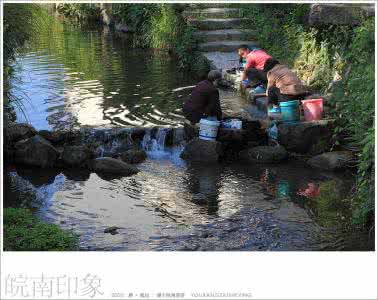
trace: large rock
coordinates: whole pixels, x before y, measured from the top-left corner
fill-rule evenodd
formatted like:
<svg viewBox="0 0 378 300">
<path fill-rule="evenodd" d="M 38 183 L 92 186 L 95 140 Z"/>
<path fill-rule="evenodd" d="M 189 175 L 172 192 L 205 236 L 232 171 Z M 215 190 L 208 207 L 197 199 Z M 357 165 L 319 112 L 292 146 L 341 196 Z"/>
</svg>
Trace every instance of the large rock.
<svg viewBox="0 0 378 300">
<path fill-rule="evenodd" d="M 38 134 L 53 144 L 62 144 L 67 142 L 71 142 L 77 139 L 81 138 L 82 133 L 78 130 L 74 131 L 63 130 L 53 131 L 45 130 L 41 130 L 37 132 L 39 133 Z"/>
<path fill-rule="evenodd" d="M 180 157 L 185 160 L 201 162 L 215 162 L 219 160 L 219 158 L 222 154 L 222 148 L 220 143 L 216 141 L 208 141 L 197 138 L 194 138 L 187 144 L 185 148 Z"/>
<path fill-rule="evenodd" d="M 333 125 L 334 124 L 333 120 L 322 120 L 318 121 L 305 122 L 291 123 L 282 123 L 278 124 L 278 142 L 290 152 L 303 153 L 308 153 L 314 155 L 327 151 L 329 151 L 330 146 L 332 145 Z"/>
<path fill-rule="evenodd" d="M 343 4 L 341 3 L 337 4 L 333 3 L 331 4 L 312 4 L 311 9 L 309 15 L 309 24 L 312 26 L 333 24 L 338 25 L 356 25 L 361 23 L 363 19 L 367 17 L 374 16 L 374 4 Z"/>
<path fill-rule="evenodd" d="M 116 159 L 108 157 L 100 157 L 102 158 L 97 158 L 92 161 L 90 165 L 90 168 L 94 171 L 100 173 L 119 175 L 128 176 L 138 173 L 140 171 L 134 166 L 126 163 L 118 159 Z"/>
<path fill-rule="evenodd" d="M 143 162 L 147 157 L 147 155 L 145 151 L 143 150 L 131 149 L 133 150 L 129 150 L 121 154 L 121 158 L 124 162 L 132 164 L 135 164 Z"/>
<path fill-rule="evenodd" d="M 321 154 L 313 157 L 306 162 L 311 166 L 315 168 L 332 171 L 341 170 L 355 165 L 356 159 L 351 151 L 335 151 Z"/>
<path fill-rule="evenodd" d="M 15 144 L 15 159 L 16 163 L 17 163 L 44 168 L 53 167 L 59 155 L 58 150 L 52 146 L 50 142 L 46 141 L 42 136 L 37 135 L 30 138 L 26 139 L 20 141 Z"/>
<path fill-rule="evenodd" d="M 257 163 L 273 163 L 282 161 L 288 159 L 288 154 L 284 147 L 280 146 L 258 146 L 243 150 L 239 153 L 239 157 L 243 160 L 250 162 Z"/>
<path fill-rule="evenodd" d="M 91 151 L 85 146 L 65 146 L 62 153 L 62 160 L 65 165 L 72 167 L 80 167 L 92 157 L 92 151 Z"/>
<path fill-rule="evenodd" d="M 19 124 L 15 123 L 17 124 L 12 124 L 6 127 L 5 130 L 5 136 L 7 143 L 13 144 L 21 140 L 29 138 L 34 136 L 38 133 L 37 132 L 31 125 L 21 123 Z"/>
</svg>

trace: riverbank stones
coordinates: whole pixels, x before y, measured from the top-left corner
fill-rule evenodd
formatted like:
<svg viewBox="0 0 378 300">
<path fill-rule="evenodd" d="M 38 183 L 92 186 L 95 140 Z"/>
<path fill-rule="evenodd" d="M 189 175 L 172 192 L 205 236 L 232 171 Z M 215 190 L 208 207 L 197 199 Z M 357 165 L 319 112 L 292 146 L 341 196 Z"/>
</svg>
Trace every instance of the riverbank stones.
<svg viewBox="0 0 378 300">
<path fill-rule="evenodd" d="M 31 125 L 22 123 L 18 124 L 15 123 L 7 126 L 4 129 L 5 136 L 7 143 L 13 144 L 21 140 L 29 138 L 34 136 L 38 133 L 37 132 Z"/>
<path fill-rule="evenodd" d="M 123 161 L 130 164 L 137 164 L 142 162 L 146 160 L 147 156 L 146 152 L 143 150 L 131 149 L 133 150 L 129 150 L 121 154 L 121 157 L 122 161 Z"/>
<path fill-rule="evenodd" d="M 220 143 L 216 141 L 211 141 L 203 140 L 199 138 L 194 138 L 187 144 L 180 156 L 184 160 L 196 162 L 206 162 L 208 163 L 217 162 L 222 154 L 222 147 Z"/>
<path fill-rule="evenodd" d="M 93 154 L 91 150 L 88 147 L 84 146 L 65 146 L 62 153 L 62 160 L 64 164 L 70 167 L 79 167 L 83 166 L 86 162 L 92 158 Z"/>
<path fill-rule="evenodd" d="M 16 163 L 44 168 L 53 167 L 56 161 L 59 156 L 58 150 L 49 142 L 42 137 L 37 135 L 30 138 L 26 139 L 20 141 L 15 144 L 15 161 Z"/>
<path fill-rule="evenodd" d="M 135 174 L 139 172 L 139 170 L 134 166 L 126 163 L 121 160 L 108 157 L 101 157 L 95 159 L 91 161 L 89 165 L 90 169 L 97 173 L 101 173 L 113 175 L 128 176 L 134 175 Z"/>
<path fill-rule="evenodd" d="M 333 171 L 342 170 L 352 166 L 356 164 L 356 159 L 351 151 L 335 151 L 333 152 L 329 152 L 318 155 L 311 158 L 307 162 L 311 167 L 319 169 Z"/>
<path fill-rule="evenodd" d="M 317 121 L 290 123 L 281 122 L 277 124 L 278 132 L 278 142 L 290 152 L 303 153 L 307 153 L 311 155 L 316 155 L 329 150 L 332 143 L 332 139 L 334 123 L 334 120 L 321 120 Z"/>
</svg>

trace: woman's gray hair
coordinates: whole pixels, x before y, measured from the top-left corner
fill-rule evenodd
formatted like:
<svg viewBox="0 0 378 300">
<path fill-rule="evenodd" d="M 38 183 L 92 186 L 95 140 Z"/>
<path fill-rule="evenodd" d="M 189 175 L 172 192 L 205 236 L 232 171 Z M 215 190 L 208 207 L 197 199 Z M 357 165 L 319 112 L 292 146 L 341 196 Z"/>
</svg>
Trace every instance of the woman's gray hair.
<svg viewBox="0 0 378 300">
<path fill-rule="evenodd" d="M 207 79 L 212 82 L 213 82 L 218 79 L 221 79 L 222 77 L 222 73 L 220 71 L 216 70 L 211 70 L 208 74 Z"/>
</svg>

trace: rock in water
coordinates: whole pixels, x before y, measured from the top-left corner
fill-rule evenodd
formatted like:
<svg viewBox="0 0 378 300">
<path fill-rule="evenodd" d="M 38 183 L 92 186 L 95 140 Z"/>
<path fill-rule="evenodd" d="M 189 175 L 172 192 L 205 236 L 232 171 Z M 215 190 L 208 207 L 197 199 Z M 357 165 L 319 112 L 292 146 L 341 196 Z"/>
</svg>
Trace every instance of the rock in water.
<svg viewBox="0 0 378 300">
<path fill-rule="evenodd" d="M 69 166 L 72 167 L 79 167 L 81 166 L 92 157 L 92 153 L 87 147 L 83 146 L 65 146 L 62 155 L 62 160 L 64 164 Z"/>
<path fill-rule="evenodd" d="M 243 150 L 239 153 L 239 157 L 243 160 L 250 162 L 257 163 L 273 163 L 282 161 L 287 159 L 288 158 L 288 154 L 285 148 L 281 146 L 259 146 Z"/>
<path fill-rule="evenodd" d="M 182 159 L 197 162 L 217 162 L 222 154 L 221 145 L 218 141 L 208 141 L 197 138 L 195 138 L 189 142 L 180 156 Z"/>
<path fill-rule="evenodd" d="M 139 172 L 139 170 L 134 166 L 126 163 L 118 159 L 116 159 L 108 157 L 102 157 L 92 160 L 92 161 L 90 165 L 91 169 L 96 172 L 100 173 L 111 174 L 117 175 L 130 176 Z"/>
<path fill-rule="evenodd" d="M 13 124 L 8 126 L 4 129 L 5 133 L 6 142 L 12 144 L 24 139 L 26 139 L 34 136 L 38 133 L 37 132 L 31 125 L 27 124 L 21 124 Z"/>
<path fill-rule="evenodd" d="M 324 153 L 320 155 L 314 156 L 306 162 L 312 167 L 331 171 L 340 170 L 344 169 L 353 165 L 355 161 L 355 157 L 351 151 L 336 151 Z"/>
<path fill-rule="evenodd" d="M 323 152 L 328 151 L 332 142 L 333 128 L 334 120 L 322 120 L 318 121 L 305 122 L 291 123 L 287 123 L 283 122 L 278 125 L 278 142 L 290 152 L 305 153 L 309 153 L 313 155 L 319 154 Z"/>
<path fill-rule="evenodd" d="M 136 150 L 129 150 L 121 154 L 121 158 L 124 162 L 132 164 L 135 164 L 143 162 L 147 157 L 147 155 L 145 151 L 143 150 L 138 150 L 134 149 Z"/>
<path fill-rule="evenodd" d="M 45 139 L 38 135 L 20 141 L 15 144 L 15 159 L 16 163 L 25 164 L 25 165 L 41 167 L 42 168 L 53 167 L 59 155 L 58 150 L 52 146 L 50 142 L 46 141 Z"/>
<path fill-rule="evenodd" d="M 114 226 L 109 226 L 111 227 L 107 227 L 104 231 L 104 233 L 109 233 L 113 235 L 118 234 L 118 229 L 120 229 L 120 227 Z"/>
</svg>

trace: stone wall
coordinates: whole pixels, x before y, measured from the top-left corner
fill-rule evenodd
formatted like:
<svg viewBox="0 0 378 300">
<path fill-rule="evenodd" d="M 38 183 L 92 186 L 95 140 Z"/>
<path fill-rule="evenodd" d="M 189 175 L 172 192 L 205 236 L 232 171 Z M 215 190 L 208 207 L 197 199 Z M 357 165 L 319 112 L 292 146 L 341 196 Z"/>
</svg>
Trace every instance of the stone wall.
<svg viewBox="0 0 378 300">
<path fill-rule="evenodd" d="M 311 9 L 309 15 L 309 23 L 311 26 L 330 25 L 328 24 L 341 25 L 356 25 L 360 24 L 363 19 L 370 17 L 375 15 L 375 11 L 374 4 L 312 4 Z"/>
</svg>

